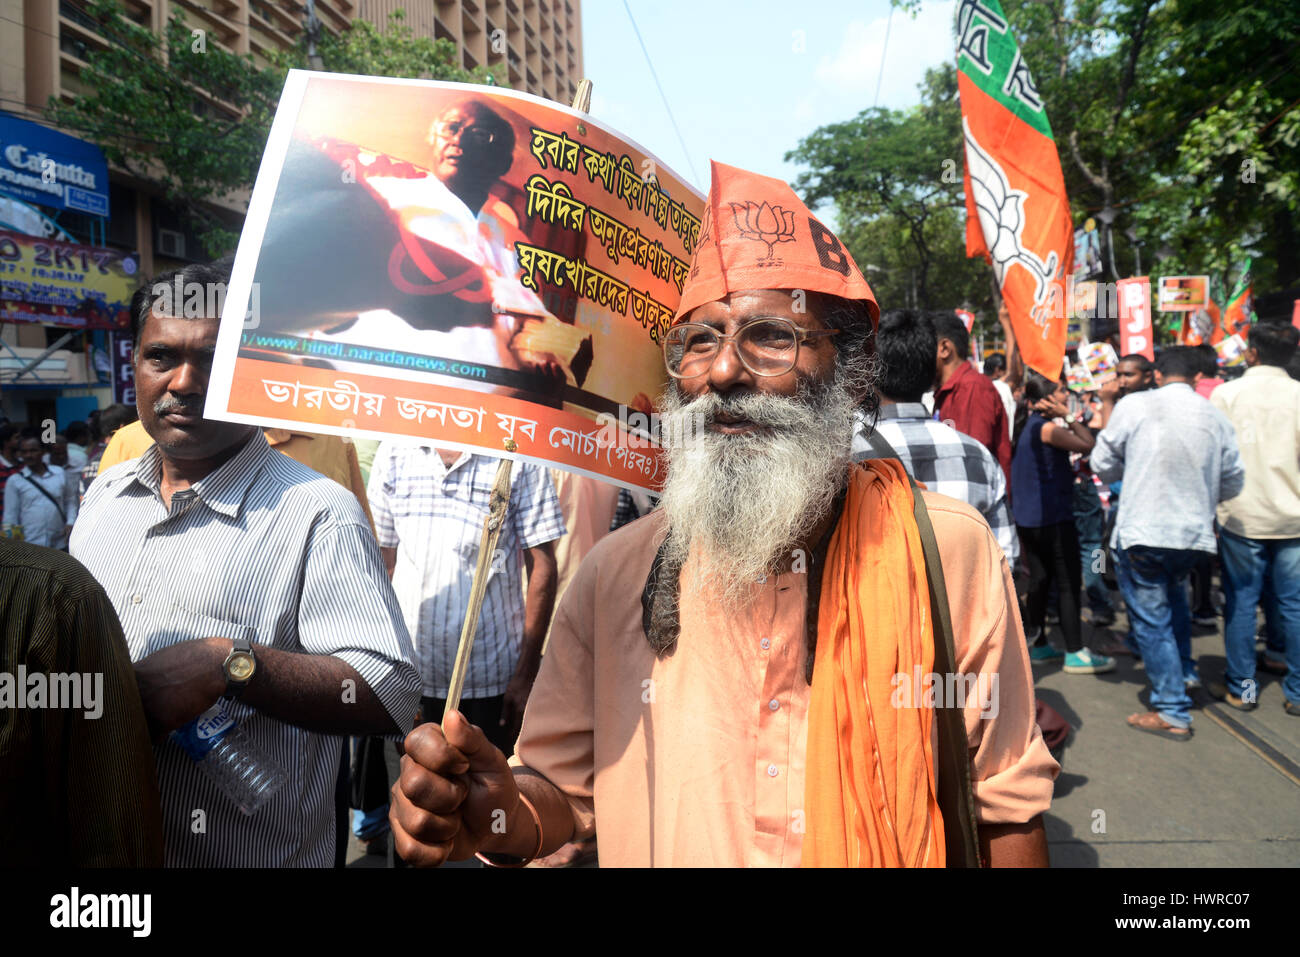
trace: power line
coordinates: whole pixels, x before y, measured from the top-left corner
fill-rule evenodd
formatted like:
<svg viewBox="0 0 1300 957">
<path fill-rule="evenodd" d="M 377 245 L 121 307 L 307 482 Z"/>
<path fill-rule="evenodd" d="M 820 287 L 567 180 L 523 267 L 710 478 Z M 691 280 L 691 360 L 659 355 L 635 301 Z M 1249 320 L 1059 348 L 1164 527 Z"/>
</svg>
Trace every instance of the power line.
<svg viewBox="0 0 1300 957">
<path fill-rule="evenodd" d="M 689 167 L 697 182 L 704 182 L 700 178 L 672 111 L 665 93 L 655 70 L 647 49 L 627 0 L 622 0 L 648 66 L 684 153 Z"/>
<path fill-rule="evenodd" d="M 883 48 L 876 92 L 873 104 L 873 108 L 878 107 L 879 97 L 883 82 L 883 76 L 885 69 L 890 32 L 892 25 L 892 21 L 893 5 L 891 5 L 887 21 L 887 25 Z"/>
</svg>

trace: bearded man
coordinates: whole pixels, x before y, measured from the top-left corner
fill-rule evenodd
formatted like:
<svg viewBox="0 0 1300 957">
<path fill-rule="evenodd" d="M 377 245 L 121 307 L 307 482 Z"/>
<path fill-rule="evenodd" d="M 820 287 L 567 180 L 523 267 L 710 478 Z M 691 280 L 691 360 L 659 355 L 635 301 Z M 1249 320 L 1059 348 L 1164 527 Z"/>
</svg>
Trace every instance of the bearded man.
<svg viewBox="0 0 1300 957">
<path fill-rule="evenodd" d="M 398 854 L 426 866 L 477 854 L 490 865 L 516 866 L 599 830 L 602 866 L 946 866 L 976 861 L 971 809 L 978 822 L 978 858 L 992 865 L 1046 865 L 1042 822 L 1057 771 L 1034 721 L 1029 665 L 1008 564 L 983 518 L 965 503 L 921 492 L 943 565 L 928 564 L 907 476 L 895 459 L 850 462 L 855 410 L 874 411 L 876 301 L 848 252 L 781 182 L 715 163 L 703 229 L 664 356 L 672 381 L 663 402 L 669 472 L 659 510 L 602 540 L 587 557 L 558 608 L 549 644 L 510 763 L 456 712 L 409 735 L 390 816 Z M 986 691 L 957 703 L 919 694 L 923 675 L 934 675 L 944 647 L 931 615 L 930 579 L 948 581 L 956 676 Z M 971 788 L 941 810 L 941 793 L 969 780 Z M 956 723 L 955 749 L 941 750 L 939 728 Z M 963 857 L 957 833 L 971 835 Z"/>
</svg>

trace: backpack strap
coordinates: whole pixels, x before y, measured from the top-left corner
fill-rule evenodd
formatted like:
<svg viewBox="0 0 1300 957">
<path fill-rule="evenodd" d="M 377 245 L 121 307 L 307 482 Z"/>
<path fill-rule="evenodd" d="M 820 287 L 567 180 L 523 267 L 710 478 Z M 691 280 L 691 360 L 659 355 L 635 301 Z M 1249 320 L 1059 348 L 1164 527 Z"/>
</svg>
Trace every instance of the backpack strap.
<svg viewBox="0 0 1300 957">
<path fill-rule="evenodd" d="M 969 753 L 962 710 L 954 707 L 935 708 L 938 731 L 939 747 L 937 756 L 938 802 L 945 825 L 946 858 L 948 867 L 981 867 Z M 938 544 L 919 487 L 907 472 L 913 494 L 914 514 L 923 551 L 930 594 L 934 636 L 934 671 L 939 674 L 955 674 L 956 660 L 952 622 Z M 876 457 L 899 459 L 897 452 L 872 428 L 866 436 Z"/>
</svg>

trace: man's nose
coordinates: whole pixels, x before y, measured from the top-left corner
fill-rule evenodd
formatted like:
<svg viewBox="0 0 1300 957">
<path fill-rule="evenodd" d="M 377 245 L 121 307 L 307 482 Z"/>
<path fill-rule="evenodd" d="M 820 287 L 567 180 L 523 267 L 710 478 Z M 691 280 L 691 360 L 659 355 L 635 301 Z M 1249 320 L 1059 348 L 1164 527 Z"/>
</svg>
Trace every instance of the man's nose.
<svg viewBox="0 0 1300 957">
<path fill-rule="evenodd" d="M 182 362 L 177 367 L 168 384 L 168 391 L 180 395 L 202 395 L 206 386 L 207 376 L 207 371 L 194 362 Z"/>
<path fill-rule="evenodd" d="M 708 373 L 708 383 L 712 391 L 721 394 L 726 394 L 738 386 L 755 387 L 754 377 L 742 363 L 735 340 L 729 340 L 721 344 Z"/>
</svg>

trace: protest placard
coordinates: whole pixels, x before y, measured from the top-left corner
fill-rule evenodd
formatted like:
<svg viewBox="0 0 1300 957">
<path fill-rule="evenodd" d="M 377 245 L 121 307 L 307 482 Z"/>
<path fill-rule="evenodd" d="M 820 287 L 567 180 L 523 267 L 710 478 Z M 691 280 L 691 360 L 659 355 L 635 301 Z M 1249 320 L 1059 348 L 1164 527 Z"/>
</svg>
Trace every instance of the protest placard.
<svg viewBox="0 0 1300 957">
<path fill-rule="evenodd" d="M 1086 368 L 1092 383 L 1091 388 L 1097 388 L 1115 378 L 1117 373 L 1118 358 L 1113 347 L 1106 342 L 1095 342 L 1082 344 L 1078 351 L 1078 359 Z"/>
<path fill-rule="evenodd" d="M 532 96 L 498 88 L 291 71 L 281 98 L 234 264 L 205 414 L 214 418 L 336 434 L 386 437 L 500 455 L 504 438 L 517 442 L 517 456 L 637 488 L 655 489 L 662 479 L 657 442 L 637 433 L 654 430 L 653 407 L 667 380 L 660 344 L 678 303 L 700 227 L 704 198 L 654 157 L 585 114 Z"/>
</svg>

